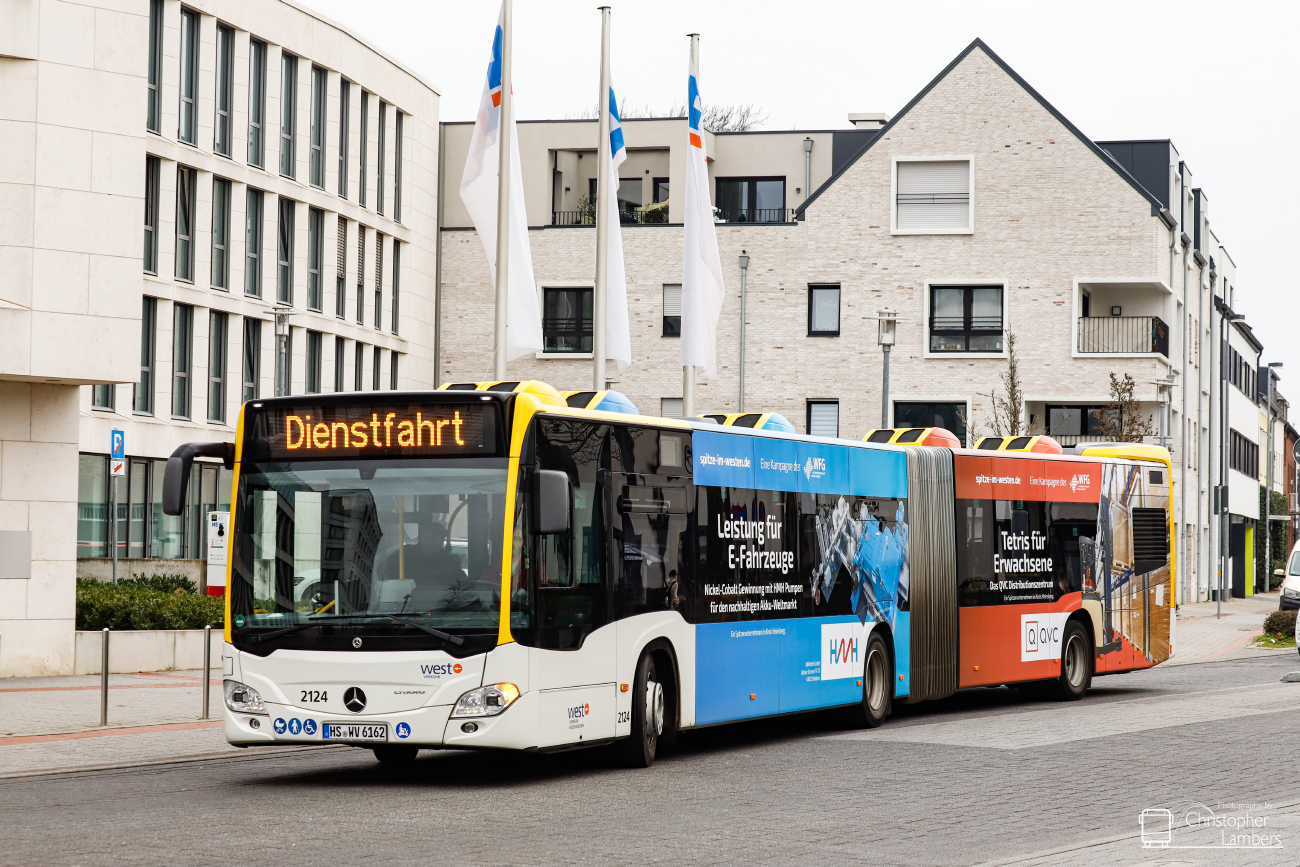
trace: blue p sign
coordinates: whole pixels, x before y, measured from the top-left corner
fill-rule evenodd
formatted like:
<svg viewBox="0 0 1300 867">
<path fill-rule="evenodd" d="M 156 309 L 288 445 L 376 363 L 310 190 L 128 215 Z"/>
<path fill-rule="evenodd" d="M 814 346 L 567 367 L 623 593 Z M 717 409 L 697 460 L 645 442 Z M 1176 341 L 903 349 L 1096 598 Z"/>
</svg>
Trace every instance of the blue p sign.
<svg viewBox="0 0 1300 867">
<path fill-rule="evenodd" d="M 124 432 L 120 430 L 111 430 L 111 459 L 118 460 L 124 459 Z"/>
</svg>

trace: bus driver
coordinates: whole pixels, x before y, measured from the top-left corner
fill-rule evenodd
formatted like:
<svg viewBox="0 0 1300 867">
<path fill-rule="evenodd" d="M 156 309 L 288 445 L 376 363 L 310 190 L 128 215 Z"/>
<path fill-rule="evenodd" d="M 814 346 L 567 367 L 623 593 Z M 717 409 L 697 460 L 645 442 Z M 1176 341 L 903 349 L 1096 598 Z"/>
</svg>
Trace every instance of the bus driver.
<svg viewBox="0 0 1300 867">
<path fill-rule="evenodd" d="M 401 551 L 394 551 L 387 560 L 387 576 L 390 580 L 402 577 L 414 580 L 415 588 L 409 599 L 409 610 L 424 611 L 445 608 L 447 599 L 465 586 L 466 577 L 458 559 L 447 547 L 448 534 L 445 527 L 429 518 L 421 517 L 417 523 L 417 541 L 413 544 L 405 544 Z"/>
</svg>

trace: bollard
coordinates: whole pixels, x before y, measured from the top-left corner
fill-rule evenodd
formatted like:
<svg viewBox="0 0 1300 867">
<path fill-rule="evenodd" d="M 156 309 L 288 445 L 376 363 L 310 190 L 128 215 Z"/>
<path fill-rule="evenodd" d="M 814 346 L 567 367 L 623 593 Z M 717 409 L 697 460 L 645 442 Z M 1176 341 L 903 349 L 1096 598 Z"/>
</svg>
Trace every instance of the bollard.
<svg viewBox="0 0 1300 867">
<path fill-rule="evenodd" d="M 107 627 L 102 630 L 101 690 L 100 727 L 107 726 L 108 694 L 109 668 L 109 635 L 110 631 Z"/>
<path fill-rule="evenodd" d="M 209 686 L 211 655 L 211 624 L 204 626 L 203 672 L 201 677 L 202 687 L 202 719 L 206 721 L 209 717 L 210 685 Z"/>
</svg>

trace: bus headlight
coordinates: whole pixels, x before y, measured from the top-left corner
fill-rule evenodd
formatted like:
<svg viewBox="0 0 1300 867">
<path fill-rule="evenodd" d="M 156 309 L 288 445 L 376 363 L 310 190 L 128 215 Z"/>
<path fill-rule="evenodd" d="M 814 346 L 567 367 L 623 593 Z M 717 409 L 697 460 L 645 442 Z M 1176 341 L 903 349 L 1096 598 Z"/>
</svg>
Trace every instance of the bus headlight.
<svg viewBox="0 0 1300 867">
<path fill-rule="evenodd" d="M 226 705 L 231 711 L 255 714 L 267 714 L 266 708 L 262 698 L 256 690 L 242 683 L 231 680 L 224 680 L 224 688 Z"/>
<path fill-rule="evenodd" d="M 503 711 L 519 697 L 520 692 L 517 686 L 511 683 L 499 683 L 468 691 L 459 698 L 451 714 L 452 718 L 495 716 Z"/>
</svg>

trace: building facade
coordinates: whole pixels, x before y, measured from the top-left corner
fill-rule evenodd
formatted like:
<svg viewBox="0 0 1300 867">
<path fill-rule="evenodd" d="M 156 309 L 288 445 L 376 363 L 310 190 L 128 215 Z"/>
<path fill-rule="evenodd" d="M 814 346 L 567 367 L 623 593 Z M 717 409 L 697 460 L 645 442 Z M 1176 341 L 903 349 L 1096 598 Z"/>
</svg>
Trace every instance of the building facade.
<svg viewBox="0 0 1300 867">
<path fill-rule="evenodd" d="M 71 672 L 75 577 L 106 577 L 115 545 L 120 572 L 182 572 L 203 580 L 205 513 L 229 506 L 229 474 L 216 463 L 199 468 L 185 516 L 169 519 L 161 511 L 162 466 L 176 446 L 189 441 L 233 440 L 241 402 L 258 396 L 416 387 L 433 379 L 438 94 L 434 88 L 351 32 L 292 2 L 138 0 L 130 4 L 34 0 L 0 34 L 0 154 L 1 321 L 8 337 L 0 368 L 6 404 L 3 457 L 16 467 L 3 475 L 0 544 L 21 555 L 0 560 L 0 676 Z M 125 432 L 126 475 L 109 477 L 110 432 Z"/>
<path fill-rule="evenodd" d="M 742 260 L 745 268 L 745 411 L 780 411 L 807 432 L 859 438 L 873 427 L 942 425 L 969 443 L 999 427 L 994 399 L 1003 397 L 1013 335 L 1022 395 L 1014 411 L 1022 431 L 1052 435 L 1064 445 L 1106 438 L 1112 375 L 1133 378 L 1139 412 L 1152 423 L 1148 442 L 1164 442 L 1173 453 L 1177 522 L 1174 544 L 1180 570 L 1179 601 L 1208 598 L 1217 543 L 1209 499 L 1217 470 L 1216 307 L 1235 289 L 1226 254 L 1210 230 L 1207 201 L 1170 142 L 1093 142 L 978 39 L 894 117 L 851 115 L 852 130 L 705 134 L 727 296 L 717 337 L 719 377 L 698 387 L 697 411 L 739 411 Z M 539 378 L 563 388 L 590 388 L 595 121 L 521 122 L 520 139 L 534 269 L 544 318 L 545 351 L 510 364 L 509 378 Z M 682 233 L 673 193 L 684 175 L 685 119 L 625 120 L 621 123 L 630 156 L 620 169 L 620 198 L 634 362 L 611 383 L 651 415 L 681 412 L 681 376 L 678 359 Z M 472 127 L 445 123 L 442 319 L 441 380 L 486 378 L 491 370 L 491 288 L 482 249 L 455 194 Z M 876 337 L 882 310 L 897 316 L 896 342 L 890 354 L 889 401 L 882 406 L 883 353 Z"/>
</svg>

